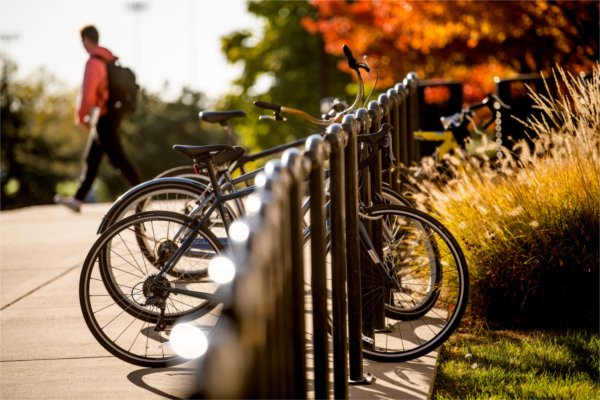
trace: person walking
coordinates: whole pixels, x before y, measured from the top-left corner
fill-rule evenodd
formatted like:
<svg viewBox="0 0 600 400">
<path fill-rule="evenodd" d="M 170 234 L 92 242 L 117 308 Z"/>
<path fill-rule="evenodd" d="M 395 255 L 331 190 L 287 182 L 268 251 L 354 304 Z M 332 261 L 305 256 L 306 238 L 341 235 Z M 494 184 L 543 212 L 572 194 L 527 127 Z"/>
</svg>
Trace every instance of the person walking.
<svg viewBox="0 0 600 400">
<path fill-rule="evenodd" d="M 90 56 L 86 63 L 80 101 L 76 116 L 77 125 L 89 131 L 90 135 L 84 155 L 84 163 L 78 190 L 73 197 L 64 197 L 58 194 L 54 196 L 54 202 L 63 205 L 76 212 L 81 212 L 81 206 L 90 190 L 97 175 L 100 164 L 105 153 L 114 167 L 131 186 L 141 183 L 141 178 L 136 168 L 124 152 L 119 136 L 119 132 L 122 116 L 118 109 L 109 104 L 109 88 L 107 68 L 106 62 L 112 62 L 118 59 L 107 48 L 99 46 L 99 34 L 97 29 L 90 24 L 81 29 L 80 33 L 83 46 Z"/>
</svg>

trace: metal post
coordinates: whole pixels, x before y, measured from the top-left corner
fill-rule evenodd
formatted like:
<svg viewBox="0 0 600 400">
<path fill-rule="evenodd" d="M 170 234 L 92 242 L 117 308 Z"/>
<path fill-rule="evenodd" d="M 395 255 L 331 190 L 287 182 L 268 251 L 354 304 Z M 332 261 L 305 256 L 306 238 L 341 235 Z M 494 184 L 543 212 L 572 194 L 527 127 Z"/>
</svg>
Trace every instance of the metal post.
<svg viewBox="0 0 600 400">
<path fill-rule="evenodd" d="M 418 107 L 418 75 L 414 72 L 410 72 L 405 79 L 404 82 L 408 89 L 408 119 L 409 124 L 408 135 L 408 146 L 410 162 L 417 161 L 417 147 L 414 141 L 414 132 L 418 129 L 419 125 L 418 118 L 419 118 Z"/>
<path fill-rule="evenodd" d="M 401 144 L 400 111 L 400 96 L 396 89 L 390 88 L 387 93 L 390 99 L 392 99 L 389 122 L 393 127 L 391 150 L 394 158 L 394 164 L 392 168 L 390 185 L 391 189 L 397 192 L 400 192 L 400 169 L 399 171 L 401 160 Z"/>
<path fill-rule="evenodd" d="M 364 297 L 369 299 L 368 304 L 363 304 L 364 325 L 368 331 L 364 333 L 371 335 L 373 328 L 380 328 L 384 325 L 383 302 L 383 292 L 379 289 L 383 287 L 381 280 L 382 279 L 374 262 L 370 258 L 366 260 L 361 260 L 361 275 Z M 371 196 L 376 196 L 381 200 L 382 188 L 382 183 L 381 152 L 379 148 L 374 152 L 374 157 L 369 170 L 371 178 Z M 371 223 L 370 237 L 375 250 L 380 258 L 382 255 L 383 242 L 381 231 L 381 224 L 379 220 L 376 220 Z M 373 133 L 378 131 L 381 127 L 382 107 L 376 100 L 369 103 L 369 112 L 372 122 L 370 131 Z"/>
<path fill-rule="evenodd" d="M 400 98 L 399 111 L 399 117 L 400 121 L 399 125 L 400 131 L 400 150 L 401 152 L 400 161 L 407 167 L 411 165 L 409 150 L 408 129 L 409 131 L 408 110 L 408 97 L 407 90 L 406 86 L 402 83 L 397 83 L 395 88 L 398 93 Z"/>
<path fill-rule="evenodd" d="M 278 396 L 284 398 L 295 398 L 294 381 L 294 369 L 298 366 L 294 363 L 293 352 L 294 337 L 298 334 L 292 329 L 292 320 L 294 319 L 292 303 L 296 300 L 288 296 L 292 291 L 291 274 L 292 232 L 292 224 L 290 223 L 291 203 L 289 195 L 291 183 L 290 175 L 282 167 L 281 160 L 272 160 L 266 164 L 265 169 L 267 176 L 275 176 L 278 181 L 278 185 L 271 189 L 274 193 L 279 211 L 279 217 L 276 221 L 277 226 L 272 230 L 273 234 L 278 236 L 278 240 L 282 244 L 275 249 L 275 264 L 280 267 L 274 269 L 271 274 L 274 280 L 273 293 L 277 293 L 274 318 L 272 322 L 276 339 L 280 347 L 278 352 L 277 363 L 273 365 L 274 370 L 272 375 L 279 375 L 280 387 Z"/>
<path fill-rule="evenodd" d="M 388 143 L 389 148 L 388 148 L 382 153 L 381 166 L 382 164 L 381 179 L 381 184 L 386 183 L 391 186 L 391 172 L 394 166 L 392 164 L 393 155 L 392 150 L 392 142 Z M 391 108 L 394 101 L 385 93 L 381 93 L 378 98 L 379 108 L 380 112 L 379 125 L 384 122 L 391 124 Z M 387 156 L 383 158 L 383 154 L 387 154 Z"/>
<path fill-rule="evenodd" d="M 303 300 L 305 295 L 304 278 L 303 238 L 302 231 L 303 224 L 302 205 L 302 192 L 301 188 L 304 175 L 302 168 L 302 158 L 299 149 L 292 148 L 282 154 L 282 165 L 288 170 L 292 177 L 289 196 L 290 202 L 291 248 L 291 272 L 292 314 L 291 326 L 294 333 L 293 340 L 293 362 L 295 366 L 294 373 L 294 399 L 306 398 L 307 389 L 306 372 L 306 359 L 305 324 L 305 309 Z"/>
<path fill-rule="evenodd" d="M 382 190 L 382 167 L 381 152 L 379 149 L 375 154 L 372 165 L 374 167 L 370 169 L 371 181 L 371 196 L 379 195 L 380 197 Z M 381 127 L 382 111 L 383 111 L 381 105 L 376 101 L 371 101 L 368 107 L 371 120 L 370 132 L 373 133 L 378 131 Z"/>
<path fill-rule="evenodd" d="M 368 206 L 371 205 L 371 178 L 368 167 L 365 167 L 359 172 L 362 180 L 359 188 L 360 196 L 362 203 Z M 360 129 L 357 134 L 362 134 L 370 132 L 371 122 L 371 118 L 367 109 L 361 108 L 356 111 L 356 118 L 360 123 Z M 365 160 L 368 156 L 368 149 L 365 147 L 359 150 L 361 155 L 360 159 Z M 366 221 L 364 225 L 370 235 L 370 228 L 371 226 L 370 221 Z"/>
<path fill-rule="evenodd" d="M 315 381 L 315 398 L 320 399 L 327 398 L 329 391 L 328 339 L 327 326 L 328 322 L 327 307 L 327 294 L 325 265 L 326 261 L 326 226 L 325 222 L 326 216 L 324 208 L 324 175 L 323 162 L 324 158 L 323 139 L 318 135 L 312 135 L 307 139 L 305 156 L 311 161 L 310 182 L 309 181 L 311 204 L 310 218 L 311 224 L 311 265 L 312 269 L 311 278 L 313 318 L 314 371 Z"/>
<path fill-rule="evenodd" d="M 343 150 L 346 140 L 346 134 L 341 125 L 335 124 L 328 127 L 325 139 L 331 146 L 330 162 L 330 178 L 329 189 L 331 201 L 330 205 L 331 225 L 331 246 L 330 250 L 332 258 L 332 299 L 333 323 L 334 393 L 334 398 L 339 399 L 348 398 L 347 347 L 347 332 L 346 271 L 347 264 L 346 253 L 346 238 L 345 234 L 346 216 L 344 192 L 345 179 L 344 168 L 344 155 Z"/>
<path fill-rule="evenodd" d="M 360 122 L 350 115 L 346 115 L 343 120 L 343 126 L 348 135 L 348 142 L 346 147 L 344 160 L 346 177 L 345 184 L 346 214 L 346 241 L 348 306 L 349 378 L 351 383 L 362 383 L 366 379 L 363 375 L 362 342 L 362 316 L 360 270 L 360 247 L 358 207 L 359 203 L 358 182 L 358 156 L 357 135 L 360 129 Z"/>
</svg>

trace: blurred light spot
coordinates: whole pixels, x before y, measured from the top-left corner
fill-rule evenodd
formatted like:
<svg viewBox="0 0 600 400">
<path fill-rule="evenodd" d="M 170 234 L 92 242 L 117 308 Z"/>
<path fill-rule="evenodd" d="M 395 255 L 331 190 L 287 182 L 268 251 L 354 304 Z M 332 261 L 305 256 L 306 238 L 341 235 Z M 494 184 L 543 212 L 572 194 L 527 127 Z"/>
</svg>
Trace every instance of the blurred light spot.
<svg viewBox="0 0 600 400">
<path fill-rule="evenodd" d="M 229 230 L 229 234 L 232 240 L 238 242 L 243 242 L 247 240 L 249 236 L 250 232 L 248 225 L 244 222 L 240 221 L 236 221 L 231 224 Z"/>
<path fill-rule="evenodd" d="M 226 257 L 222 257 L 218 256 L 218 257 L 213 258 L 209 264 L 208 273 L 211 279 L 220 284 L 225 284 L 230 282 L 234 279 L 236 272 L 236 268 L 232 261 Z"/>
<path fill-rule="evenodd" d="M 266 179 L 267 181 L 266 175 L 262 173 L 261 173 L 257 175 L 254 182 L 257 187 L 263 187 L 266 183 Z"/>
<path fill-rule="evenodd" d="M 172 328 L 170 344 L 174 352 L 181 357 L 188 359 L 198 358 L 204 355 L 208 348 L 208 341 L 205 334 L 198 327 L 188 323 L 181 324 L 177 324 Z"/>
<path fill-rule="evenodd" d="M 246 201 L 246 207 L 249 213 L 255 213 L 259 211 L 261 206 L 261 201 L 259 196 L 255 195 L 249 195 Z"/>
</svg>

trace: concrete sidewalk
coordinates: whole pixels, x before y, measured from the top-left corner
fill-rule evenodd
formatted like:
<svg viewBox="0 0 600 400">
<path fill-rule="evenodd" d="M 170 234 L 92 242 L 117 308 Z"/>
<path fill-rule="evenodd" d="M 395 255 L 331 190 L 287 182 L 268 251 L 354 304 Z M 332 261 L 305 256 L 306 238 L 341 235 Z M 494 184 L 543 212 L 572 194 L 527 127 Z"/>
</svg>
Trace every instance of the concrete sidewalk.
<svg viewBox="0 0 600 400">
<path fill-rule="evenodd" d="M 132 399 L 185 398 L 195 374 L 193 362 L 166 369 L 147 369 L 128 364 L 112 356 L 97 343 L 85 324 L 79 307 L 78 290 L 80 267 L 96 237 L 96 230 L 108 204 L 85 204 L 81 214 L 73 213 L 65 208 L 53 205 L 32 207 L 0 213 L 0 399 L 63 399 L 67 398 L 88 399 L 105 398 Z M 378 379 L 371 385 L 350 387 L 350 398 L 363 399 L 425 399 L 429 397 L 433 383 L 437 353 L 406 363 L 392 364 L 372 363 L 365 359 L 364 371 L 372 374 Z"/>
</svg>

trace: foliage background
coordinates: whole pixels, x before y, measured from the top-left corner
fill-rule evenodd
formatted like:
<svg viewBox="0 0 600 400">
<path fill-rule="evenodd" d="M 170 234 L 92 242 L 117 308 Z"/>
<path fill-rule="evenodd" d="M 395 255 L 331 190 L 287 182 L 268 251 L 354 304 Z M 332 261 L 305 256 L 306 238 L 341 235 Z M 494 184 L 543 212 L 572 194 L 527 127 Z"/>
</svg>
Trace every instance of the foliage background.
<svg viewBox="0 0 600 400">
<path fill-rule="evenodd" d="M 123 143 L 147 180 L 168 167 L 188 162 L 170 149 L 174 143 L 201 144 L 224 141 L 221 129 L 198 123 L 197 113 L 204 109 L 243 109 L 249 117 L 235 121 L 239 142 L 250 150 L 258 150 L 317 132 L 317 128 L 295 121 L 283 124 L 257 119 L 264 112 L 251 105 L 254 100 L 271 101 L 303 109 L 314 115 L 320 115 L 319 102 L 323 97 L 336 96 L 350 101 L 356 89 L 341 57 L 341 45 L 347 42 L 357 56 L 365 54 L 375 71 L 367 79 L 371 86 L 385 87 L 414 69 L 423 79 L 440 77 L 461 79 L 465 84 L 465 100 L 480 100 L 483 92 L 493 90 L 493 76 L 507 77 L 516 73 L 545 71 L 557 63 L 572 71 L 584 70 L 598 59 L 598 18 L 600 3 L 596 1 L 565 2 L 561 1 L 499 2 L 490 7 L 482 2 L 458 1 L 446 2 L 378 1 L 287 1 L 247 1 L 248 11 L 259 17 L 262 25 L 257 35 L 245 31 L 233 32 L 222 39 L 222 49 L 229 61 L 243 65 L 242 75 L 232 85 L 230 94 L 210 105 L 204 94 L 184 89 L 176 100 L 165 101 L 159 93 L 143 92 L 139 110 L 122 126 Z M 74 107 L 78 89 L 66 87 L 42 69 L 36 77 L 20 82 L 13 79 L 16 66 L 2 55 L 1 107 L 1 160 L 2 209 L 49 203 L 56 191 L 69 195 L 74 192 L 80 169 L 80 159 L 88 135 L 73 126 Z M 110 201 L 127 188 L 109 165 L 104 163 L 95 186 L 94 201 Z"/>
<path fill-rule="evenodd" d="M 598 30 L 600 3 L 596 1 L 504 1 L 494 2 L 457 0 L 449 2 L 439 1 L 338 1 L 314 0 L 317 18 L 304 18 L 303 22 L 309 31 L 322 34 L 328 53 L 339 54 L 341 43 L 350 43 L 358 54 L 367 54 L 372 65 L 379 72 L 381 88 L 393 85 L 399 77 L 415 69 L 421 79 L 443 78 L 456 79 L 465 83 L 465 99 L 470 102 L 479 100 L 488 92 L 494 89 L 493 77 L 498 76 L 504 78 L 517 74 L 548 72 L 557 64 L 574 72 L 590 71 L 599 54 Z"/>
</svg>

